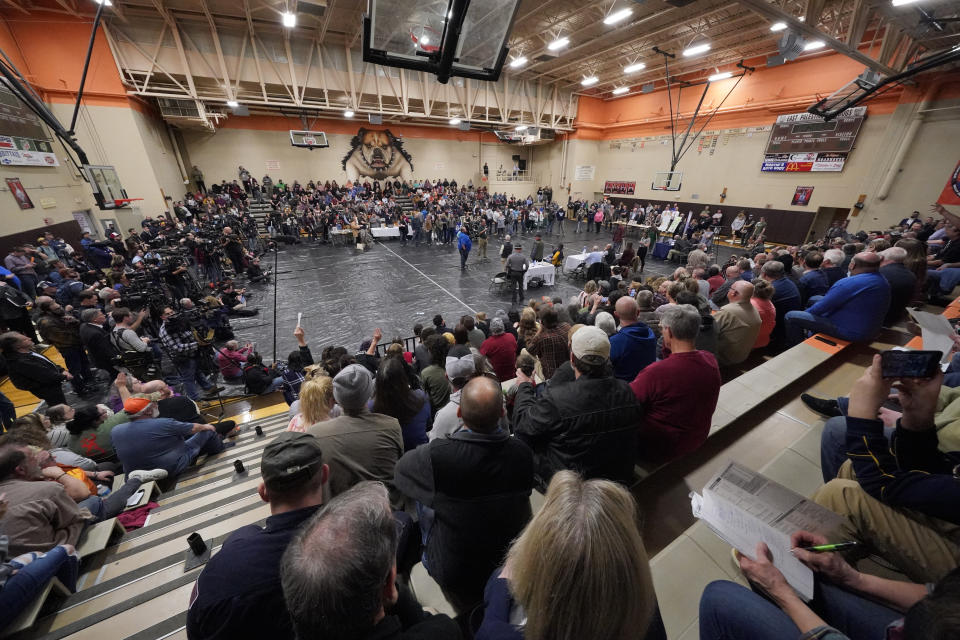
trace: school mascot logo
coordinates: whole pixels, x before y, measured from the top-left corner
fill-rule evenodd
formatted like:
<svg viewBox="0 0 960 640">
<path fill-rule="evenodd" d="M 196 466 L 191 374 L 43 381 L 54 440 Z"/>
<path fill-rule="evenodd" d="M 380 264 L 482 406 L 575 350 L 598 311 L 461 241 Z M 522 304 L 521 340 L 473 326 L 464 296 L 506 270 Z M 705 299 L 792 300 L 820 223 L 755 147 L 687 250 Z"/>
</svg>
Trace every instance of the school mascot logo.
<svg viewBox="0 0 960 640">
<path fill-rule="evenodd" d="M 397 177 L 404 181 L 410 180 L 413 170 L 412 157 L 403 147 L 403 143 L 388 130 L 369 130 L 361 128 L 351 141 L 351 148 L 342 161 L 342 165 L 347 174 L 348 181 L 356 181 L 361 175 L 378 180 Z"/>
</svg>

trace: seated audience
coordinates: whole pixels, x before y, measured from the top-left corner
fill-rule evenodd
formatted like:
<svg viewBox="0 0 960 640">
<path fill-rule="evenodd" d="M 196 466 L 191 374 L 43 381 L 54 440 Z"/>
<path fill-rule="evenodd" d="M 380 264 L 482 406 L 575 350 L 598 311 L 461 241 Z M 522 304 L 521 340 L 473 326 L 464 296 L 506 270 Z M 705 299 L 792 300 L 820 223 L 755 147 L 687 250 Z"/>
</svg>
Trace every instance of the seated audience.
<svg viewBox="0 0 960 640">
<path fill-rule="evenodd" d="M 476 640 L 548 640 L 582 638 L 635 638 L 639 640 L 666 640 L 666 633 L 660 615 L 647 556 L 638 526 L 638 515 L 635 500 L 623 486 L 604 480 L 583 480 L 571 471 L 561 471 L 554 476 L 546 493 L 544 505 L 512 545 L 502 569 L 494 572 L 485 590 L 485 613 Z"/>
<path fill-rule="evenodd" d="M 733 265 L 726 268 L 725 273 L 726 277 L 722 284 L 712 293 L 711 300 L 717 308 L 724 306 L 728 303 L 727 294 L 733 284 L 741 280 L 741 273 L 739 267 Z"/>
<path fill-rule="evenodd" d="M 293 333 L 298 345 L 298 350 L 292 352 L 288 355 L 287 364 L 281 375 L 283 380 L 281 389 L 288 406 L 297 400 L 304 377 L 304 368 L 315 363 L 305 338 L 305 333 L 302 327 L 297 326 Z"/>
<path fill-rule="evenodd" d="M 333 379 L 333 395 L 343 414 L 333 419 L 311 425 L 306 432 L 317 438 L 331 469 L 331 478 L 328 489 L 331 496 L 337 496 L 356 484 L 365 480 L 374 480 L 382 482 L 392 488 L 396 462 L 403 453 L 403 436 L 399 421 L 394 417 L 368 411 L 368 404 L 374 393 L 375 385 L 373 377 L 363 365 L 353 364 L 341 370 Z"/>
<path fill-rule="evenodd" d="M 761 277 L 772 285 L 774 291 L 771 300 L 776 312 L 775 323 L 770 336 L 769 345 L 775 353 L 786 347 L 785 317 L 788 312 L 802 310 L 801 294 L 796 284 L 788 276 L 789 271 L 780 260 L 772 260 L 765 263 L 761 269 Z"/>
<path fill-rule="evenodd" d="M 426 614 L 407 587 L 396 582 L 398 537 L 397 526 L 389 505 L 387 489 L 379 483 L 364 482 L 332 500 L 304 525 L 288 546 L 280 566 L 282 590 L 296 638 L 402 639 L 460 640 L 461 634 L 458 625 L 446 616 Z"/>
<path fill-rule="evenodd" d="M 939 449 L 934 418 L 943 375 L 939 373 L 931 379 L 901 379 L 897 386 L 899 400 L 903 410 L 889 441 L 885 435 L 883 423 L 877 416 L 888 397 L 893 380 L 881 377 L 880 356 L 875 354 L 872 364 L 852 387 L 847 408 L 845 450 L 848 460 L 840 469 L 837 478 L 829 481 L 814 496 L 814 501 L 845 517 L 841 534 L 845 540 L 858 540 L 862 545 L 848 558 L 874 552 L 916 582 L 937 581 L 960 564 L 960 488 L 954 475 L 960 452 L 942 453 Z"/>
<path fill-rule="evenodd" d="M 243 383 L 243 368 L 246 364 L 247 356 L 254 350 L 252 345 L 249 341 L 241 348 L 237 340 L 228 340 L 223 347 L 217 350 L 216 361 L 221 374 L 225 382 L 237 384 L 238 383 Z"/>
<path fill-rule="evenodd" d="M 490 322 L 490 336 L 481 344 L 480 353 L 487 358 L 501 382 L 515 378 L 517 346 L 516 338 L 505 330 L 504 322 L 501 318 L 495 317 Z"/>
<path fill-rule="evenodd" d="M 65 381 L 72 380 L 73 376 L 66 370 L 55 363 L 45 356 L 34 351 L 35 344 L 32 339 L 18 332 L 8 332 L 0 335 L 0 351 L 6 364 L 10 381 L 16 388 L 30 393 L 44 401 L 50 406 L 67 403 L 61 384 Z"/>
<path fill-rule="evenodd" d="M 884 325 L 890 326 L 906 318 L 906 308 L 913 298 L 917 285 L 917 279 L 915 275 L 905 264 L 908 254 L 904 248 L 896 246 L 885 249 L 879 254 L 883 260 L 880 267 L 879 272 L 889 283 L 891 293 L 890 306 L 884 320 Z"/>
<path fill-rule="evenodd" d="M 890 305 L 891 289 L 887 281 L 878 271 L 882 258 L 875 253 L 865 252 L 855 255 L 850 264 L 850 276 L 842 279 L 832 286 L 824 297 L 805 311 L 789 311 L 785 317 L 787 343 L 792 346 L 804 340 L 807 331 L 814 333 L 820 332 L 846 340 L 855 342 L 870 341 L 878 335 Z"/>
<path fill-rule="evenodd" d="M 754 349 L 765 347 L 770 343 L 770 339 L 777 322 L 777 310 L 771 300 L 775 292 L 773 285 L 763 278 L 757 278 L 753 280 L 754 290 L 751 299 L 751 303 L 757 311 L 761 318 L 761 328 L 754 345 Z"/>
<path fill-rule="evenodd" d="M 692 305 L 678 305 L 665 311 L 661 319 L 664 349 L 669 355 L 643 369 L 631 383 L 630 387 L 644 412 L 639 426 L 638 459 L 659 465 L 695 450 L 706 441 L 719 395 L 721 379 L 716 359 L 711 353 L 697 349 L 695 345 L 700 328 L 700 314 Z"/>
<path fill-rule="evenodd" d="M 256 352 L 248 354 L 243 370 L 243 380 L 249 393 L 257 395 L 265 395 L 280 390 L 283 385 L 284 379 L 280 374 L 275 365 L 269 367 L 264 364 L 262 356 Z"/>
<path fill-rule="evenodd" d="M 6 548 L 0 547 L 0 574 L 3 578 L 0 588 L 0 633 L 7 627 L 40 596 L 51 579 L 56 578 L 71 593 L 75 591 L 79 567 L 79 559 L 72 544 L 60 544 L 45 552 L 30 552 L 11 557 Z M 7 503 L 0 498 L 0 521 L 8 508 Z"/>
<path fill-rule="evenodd" d="M 440 438 L 444 438 L 460 431 L 463 426 L 463 422 L 459 415 L 460 400 L 462 388 L 473 378 L 478 374 L 474 356 L 466 356 L 462 358 L 447 357 L 446 374 L 450 382 L 452 390 L 449 402 L 439 410 L 434 418 L 433 425 L 428 435 L 430 441 Z"/>
<path fill-rule="evenodd" d="M 68 494 L 62 481 L 67 474 L 58 468 L 50 467 L 45 471 L 41 464 L 41 452 L 33 447 L 11 444 L 0 446 L 0 494 L 8 507 L 0 520 L 0 535 L 7 538 L 8 552 L 15 556 L 31 552 L 45 552 L 59 545 L 70 545 L 75 547 L 83 530 L 91 519 L 90 514 L 82 510 Z"/>
<path fill-rule="evenodd" d="M 428 441 L 426 431 L 429 425 L 431 410 L 427 395 L 423 390 L 410 388 L 402 358 L 394 357 L 386 357 L 380 364 L 375 381 L 374 395 L 369 404 L 370 410 L 375 413 L 393 417 L 399 422 L 403 436 L 404 451 L 409 451 Z M 463 356 L 472 362 L 473 355 Z"/>
<path fill-rule="evenodd" d="M 803 306 L 806 306 L 812 297 L 825 295 L 829 288 L 830 284 L 826 273 L 820 268 L 823 262 L 823 255 L 816 251 L 810 251 L 802 258 L 803 269 L 803 273 L 797 284 Z"/>
<path fill-rule="evenodd" d="M 259 497 L 270 506 L 270 515 L 263 526 L 249 525 L 234 531 L 205 566 L 194 587 L 187 616 L 187 633 L 191 640 L 210 639 L 231 640 L 240 637 L 293 637 L 293 629 L 283 596 L 280 577 L 280 562 L 289 543 L 301 525 L 315 514 L 323 502 L 323 487 L 329 476 L 329 468 L 323 461 L 323 454 L 316 438 L 304 433 L 281 433 L 264 448 L 260 467 L 262 480 L 258 487 Z"/>
<path fill-rule="evenodd" d="M 820 270 L 826 275 L 829 286 L 844 278 L 848 275 L 844 265 L 846 257 L 842 249 L 836 248 L 832 248 L 824 252 Z"/>
<path fill-rule="evenodd" d="M 788 583 L 779 569 L 772 563 L 769 550 L 763 542 L 758 543 L 753 559 L 736 553 L 743 576 L 763 595 L 731 581 L 716 581 L 708 584 L 701 598 L 699 613 L 699 637 L 703 640 L 749 637 L 753 640 L 781 640 L 785 638 L 816 638 L 826 640 L 847 640 L 859 638 L 895 638 L 903 640 L 953 640 L 960 621 L 960 569 L 954 570 L 931 589 L 929 585 L 893 580 L 857 571 L 837 553 L 813 553 L 800 547 L 828 544 L 827 537 L 799 530 L 790 537 L 794 556 L 814 571 L 816 583 L 813 602 L 805 603 Z"/>
<path fill-rule="evenodd" d="M 457 395 L 463 394 L 456 413 L 464 422 L 461 430 L 404 455 L 396 465 L 395 483 L 399 491 L 417 501 L 425 549 L 423 561 L 427 572 L 437 581 L 447 599 L 458 613 L 466 612 L 482 601 L 483 587 L 491 573 L 500 563 L 510 543 L 520 532 L 531 517 L 530 496 L 533 485 L 533 455 L 528 447 L 499 426 L 504 410 L 500 385 L 494 380 L 482 376 L 469 381 Z"/>
<path fill-rule="evenodd" d="M 610 357 L 615 377 L 628 382 L 632 381 L 642 369 L 656 360 L 657 337 L 651 328 L 638 320 L 639 308 L 635 299 L 624 295 L 615 302 L 615 313 L 620 323 L 619 331 L 610 336 Z"/>
<path fill-rule="evenodd" d="M 718 332 L 718 341 L 717 360 L 721 367 L 736 365 L 746 360 L 752 350 L 760 331 L 762 320 L 759 314 L 750 301 L 752 297 L 754 288 L 752 284 L 738 279 L 728 290 L 729 303 L 723 306 L 714 317 Z"/>
<path fill-rule="evenodd" d="M 539 398 L 534 393 L 535 381 L 519 369 L 516 373 L 518 383 L 513 418 L 515 434 L 534 450 L 538 480 L 545 486 L 555 472 L 565 469 L 575 470 L 588 478 L 599 477 L 627 483 L 632 479 L 637 435 L 641 412 L 627 384 L 613 377 L 609 359 L 610 344 L 606 334 L 598 328 L 586 326 L 575 332 L 571 341 L 571 362 L 575 379 L 572 383 L 547 387 Z"/>
<path fill-rule="evenodd" d="M 335 403 L 333 392 L 332 378 L 326 375 L 314 374 L 306 379 L 302 385 L 300 395 L 296 403 L 296 411 L 287 426 L 287 431 L 304 433 L 309 426 L 328 420 L 340 414 L 339 408 L 334 411 Z M 291 410 L 295 409 L 291 405 Z"/>
<path fill-rule="evenodd" d="M 450 394 L 450 386 L 445 373 L 444 366 L 449 346 L 448 341 L 441 335 L 431 335 L 427 340 L 424 345 L 430 353 L 430 364 L 421 370 L 420 374 L 422 386 L 429 398 L 432 411 L 434 415 L 448 402 Z"/>
<path fill-rule="evenodd" d="M 176 477 L 194 463 L 200 455 L 215 455 L 235 443 L 224 443 L 213 425 L 198 423 L 188 423 L 160 417 L 157 403 L 145 397 L 134 397 L 124 401 L 124 410 L 130 421 L 113 427 L 110 436 L 117 456 L 127 475 L 136 470 L 163 469 L 172 477 Z"/>
<path fill-rule="evenodd" d="M 550 378 L 558 366 L 570 359 L 567 345 L 567 334 L 571 325 L 564 323 L 560 323 L 556 309 L 552 306 L 546 306 L 540 311 L 541 330 L 525 344 L 528 351 L 540 360 L 544 378 Z"/>
</svg>

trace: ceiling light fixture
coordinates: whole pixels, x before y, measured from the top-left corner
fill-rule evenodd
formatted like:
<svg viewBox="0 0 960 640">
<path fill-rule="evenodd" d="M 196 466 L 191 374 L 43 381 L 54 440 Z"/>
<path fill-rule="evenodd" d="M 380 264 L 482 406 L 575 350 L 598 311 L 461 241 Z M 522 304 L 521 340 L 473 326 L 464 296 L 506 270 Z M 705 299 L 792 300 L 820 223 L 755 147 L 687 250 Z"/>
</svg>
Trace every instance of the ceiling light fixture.
<svg viewBox="0 0 960 640">
<path fill-rule="evenodd" d="M 522 132 L 527 130 L 528 129 L 528 125 L 517 125 L 514 130 L 518 132 Z"/>
<path fill-rule="evenodd" d="M 628 74 L 645 69 L 646 67 L 645 63 L 640 62 L 636 63 L 624 67 L 623 72 L 624 74 Z"/>
<path fill-rule="evenodd" d="M 460 124 L 462 119 L 458 118 L 454 117 L 455 118 L 450 118 L 449 123 L 451 125 L 455 126 Z"/>
<path fill-rule="evenodd" d="M 567 46 L 570 43 L 569 38 L 565 37 L 560 37 L 551 42 L 547 46 L 548 50 L 554 51 Z"/>
<path fill-rule="evenodd" d="M 918 0 L 892 0 L 892 6 L 902 6 L 906 5 L 911 4 L 917 1 Z"/>
<path fill-rule="evenodd" d="M 825 42 L 821 40 L 813 40 L 815 41 L 810 41 L 806 43 L 803 47 L 804 51 L 810 51 L 820 49 L 825 46 Z"/>
<path fill-rule="evenodd" d="M 296 14 L 286 11 L 282 13 L 282 23 L 284 27 L 289 28 L 295 28 L 297 20 Z"/>
<path fill-rule="evenodd" d="M 98 4 L 103 4 L 103 5 L 108 7 L 113 6 L 113 3 L 109 0 L 93 0 Z"/>
<path fill-rule="evenodd" d="M 628 86 L 622 86 L 612 90 L 612 94 L 617 95 L 621 95 L 628 92 L 631 88 Z"/>
<path fill-rule="evenodd" d="M 235 108 L 239 107 L 239 102 L 235 100 L 231 99 L 232 100 L 227 100 L 226 105 L 231 108 Z"/>
<path fill-rule="evenodd" d="M 710 50 L 711 46 L 709 43 L 702 43 L 690 46 L 682 52 L 683 57 L 692 57 L 706 52 Z"/>
<path fill-rule="evenodd" d="M 588 87 L 593 85 L 598 82 L 598 76 L 590 76 L 588 77 L 584 77 L 581 82 L 582 86 Z"/>
<path fill-rule="evenodd" d="M 624 8 L 620 10 L 610 14 L 602 22 L 607 25 L 612 25 L 630 16 L 634 11 L 630 8 Z"/>
<path fill-rule="evenodd" d="M 354 115 L 354 111 L 349 109 L 348 109 L 343 112 L 343 116 L 346 118 L 352 118 Z"/>
<path fill-rule="evenodd" d="M 420 41 L 422 45 L 428 45 L 429 43 L 429 36 L 425 35 L 421 37 Z"/>
<path fill-rule="evenodd" d="M 770 26 L 770 31 L 775 32 L 783 31 L 787 28 L 787 24 L 781 21 L 774 23 Z"/>
<path fill-rule="evenodd" d="M 719 72 L 715 74 L 708 77 L 708 82 L 714 82 L 730 78 L 733 76 L 732 72 Z"/>
<path fill-rule="evenodd" d="M 521 55 L 518 57 L 513 59 L 508 65 L 512 68 L 517 68 L 526 64 L 528 60 L 525 56 Z"/>
</svg>

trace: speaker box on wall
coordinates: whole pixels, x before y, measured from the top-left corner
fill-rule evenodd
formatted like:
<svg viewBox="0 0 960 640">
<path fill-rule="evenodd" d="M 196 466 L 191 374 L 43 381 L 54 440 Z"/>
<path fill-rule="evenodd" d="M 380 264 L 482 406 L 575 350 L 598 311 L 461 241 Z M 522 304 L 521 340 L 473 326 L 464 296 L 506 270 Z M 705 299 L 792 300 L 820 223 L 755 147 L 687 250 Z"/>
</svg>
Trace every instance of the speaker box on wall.
<svg viewBox="0 0 960 640">
<path fill-rule="evenodd" d="M 383 123 L 383 119 L 382 115 L 376 114 L 368 114 L 368 120 L 370 124 L 374 124 L 379 125 Z"/>
<path fill-rule="evenodd" d="M 513 155 L 512 158 L 513 161 L 516 162 L 520 161 L 520 155 Z"/>
<path fill-rule="evenodd" d="M 520 171 L 525 171 L 526 169 L 526 160 L 524 159 L 519 159 L 518 162 L 518 167 Z"/>
</svg>

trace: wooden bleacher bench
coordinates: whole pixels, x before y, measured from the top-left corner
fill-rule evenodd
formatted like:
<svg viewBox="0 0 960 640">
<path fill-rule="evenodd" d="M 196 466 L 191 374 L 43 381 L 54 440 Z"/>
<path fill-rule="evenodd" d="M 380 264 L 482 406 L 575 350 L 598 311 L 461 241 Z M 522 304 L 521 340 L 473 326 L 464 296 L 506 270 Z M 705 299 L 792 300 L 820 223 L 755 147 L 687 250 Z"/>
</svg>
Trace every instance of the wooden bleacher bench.
<svg viewBox="0 0 960 640">
<path fill-rule="evenodd" d="M 848 347 L 852 343 L 824 334 L 815 335 L 722 385 L 708 435 L 708 439 L 743 417 L 769 398 L 790 386 L 808 373 Z M 636 465 L 634 469 L 634 486 L 670 463 L 660 465 Z"/>
<path fill-rule="evenodd" d="M 45 586 L 30 605 L 24 609 L 16 619 L 0 633 L 0 638 L 7 637 L 32 626 L 46 603 L 48 598 L 53 594 L 59 596 L 70 596 L 70 591 L 62 583 L 58 578 L 52 578 Z"/>
<path fill-rule="evenodd" d="M 95 524 L 86 528 L 82 534 L 76 548 L 79 556 L 83 559 L 100 552 L 107 548 L 112 542 L 121 537 L 126 533 L 125 529 L 116 517 Z"/>
</svg>

